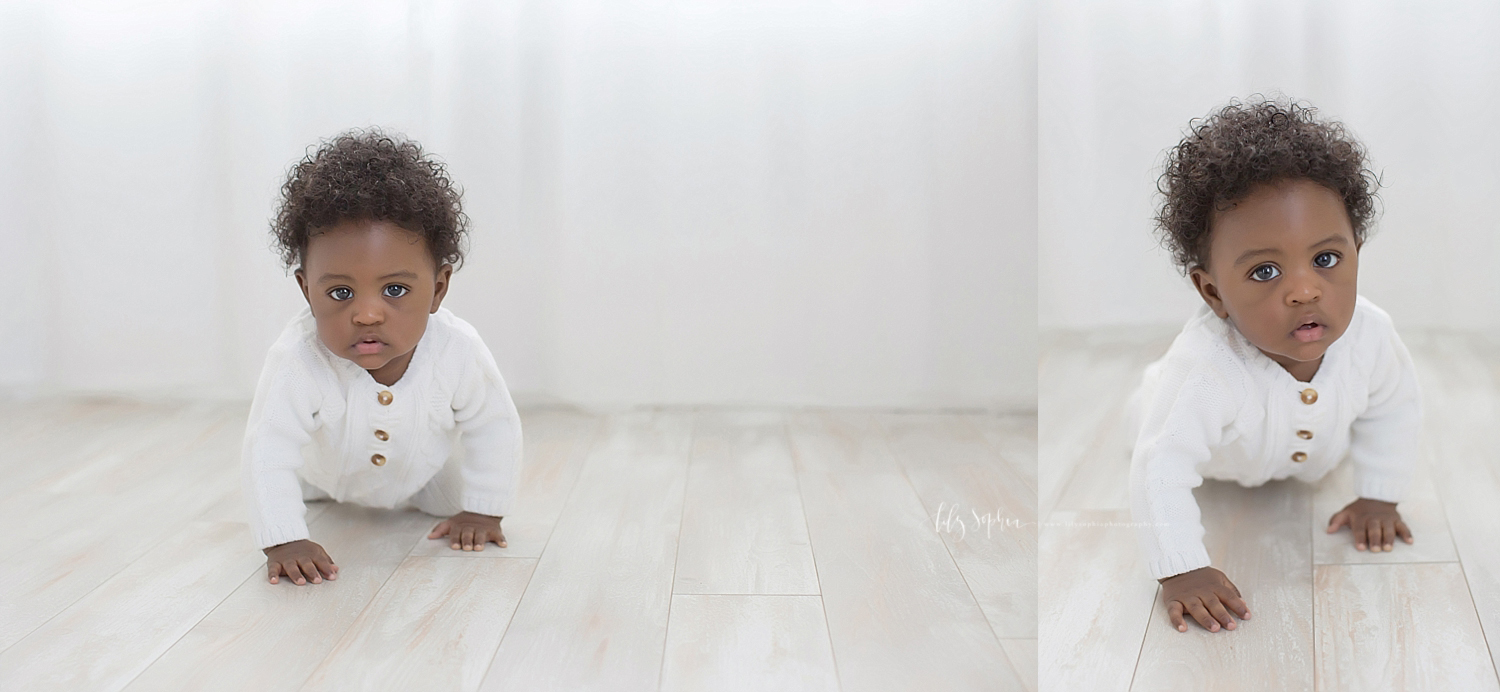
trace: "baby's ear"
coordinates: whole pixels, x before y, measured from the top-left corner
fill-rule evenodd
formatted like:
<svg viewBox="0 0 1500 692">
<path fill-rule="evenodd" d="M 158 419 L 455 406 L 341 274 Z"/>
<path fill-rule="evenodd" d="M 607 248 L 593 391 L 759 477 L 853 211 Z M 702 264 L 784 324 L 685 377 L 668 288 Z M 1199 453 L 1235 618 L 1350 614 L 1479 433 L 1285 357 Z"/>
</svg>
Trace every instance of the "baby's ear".
<svg viewBox="0 0 1500 692">
<path fill-rule="evenodd" d="M 305 274 L 302 268 L 300 266 L 293 272 L 305 300 L 311 305 Z"/>
<path fill-rule="evenodd" d="M 435 289 L 432 303 L 429 312 L 431 314 L 436 312 L 439 308 L 445 296 L 449 286 L 453 269 L 452 265 L 446 263 L 439 266 L 435 275 Z"/>
<path fill-rule="evenodd" d="M 1228 316 L 1221 297 L 1211 275 L 1202 266 L 1191 268 L 1189 275 L 1200 296 L 1215 314 L 1222 319 Z"/>
</svg>

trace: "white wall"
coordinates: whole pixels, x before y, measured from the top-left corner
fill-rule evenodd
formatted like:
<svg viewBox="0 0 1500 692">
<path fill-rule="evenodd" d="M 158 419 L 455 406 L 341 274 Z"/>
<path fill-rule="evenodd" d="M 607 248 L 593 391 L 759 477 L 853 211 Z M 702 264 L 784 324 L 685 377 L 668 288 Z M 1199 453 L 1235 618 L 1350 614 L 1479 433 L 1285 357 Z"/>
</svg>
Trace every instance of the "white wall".
<svg viewBox="0 0 1500 692">
<path fill-rule="evenodd" d="M 1494 210 L 1500 185 L 1500 4 L 1486 0 L 1455 2 L 1235 0 L 1140 0 L 1128 2 L 1043 1 L 1039 21 L 1039 320 L 1043 329 L 1182 322 L 1200 302 L 1152 235 L 1155 181 L 1165 150 L 1177 143 L 1186 124 L 1237 96 L 1278 91 L 1312 102 L 1325 115 L 1344 121 L 1367 146 L 1387 186 L 1382 190 L 1385 212 L 1361 257 L 1361 292 L 1390 311 L 1400 327 L 1500 330 L 1500 273 L 1495 270 L 1500 231 Z"/>
<path fill-rule="evenodd" d="M 1035 16 L 1032 4 L 979 1 L 702 3 L 636 2 L 45 2 L 0 4 L 0 267 L 22 298 L 0 303 L 0 390 L 250 394 L 265 349 L 301 300 L 268 247 L 267 225 L 282 175 L 309 144 L 350 126 L 379 125 L 407 133 L 448 161 L 474 223 L 471 260 L 456 276 L 448 306 L 478 326 L 520 397 L 592 404 L 737 403 L 1034 407 L 1036 349 Z"/>
</svg>

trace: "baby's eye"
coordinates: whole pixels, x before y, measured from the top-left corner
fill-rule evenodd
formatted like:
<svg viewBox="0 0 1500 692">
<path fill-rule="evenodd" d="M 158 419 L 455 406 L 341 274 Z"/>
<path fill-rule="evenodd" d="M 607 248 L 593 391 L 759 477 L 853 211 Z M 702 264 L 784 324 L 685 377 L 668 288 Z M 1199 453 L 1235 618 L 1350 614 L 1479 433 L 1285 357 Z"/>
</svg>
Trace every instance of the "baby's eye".
<svg viewBox="0 0 1500 692">
<path fill-rule="evenodd" d="M 328 292 L 329 296 L 336 301 L 344 301 L 352 298 L 353 296 L 352 290 L 346 287 L 337 287 Z"/>
<path fill-rule="evenodd" d="M 1254 268 L 1250 274 L 1250 279 L 1262 282 L 1272 280 L 1281 274 L 1279 268 L 1272 264 L 1264 264 Z"/>
<path fill-rule="evenodd" d="M 1320 268 L 1330 268 L 1338 264 L 1340 256 L 1333 252 L 1324 252 L 1315 256 L 1313 263 Z"/>
<path fill-rule="evenodd" d="M 398 298 L 409 292 L 407 287 L 397 284 L 385 286 L 384 293 L 387 297 Z"/>
</svg>

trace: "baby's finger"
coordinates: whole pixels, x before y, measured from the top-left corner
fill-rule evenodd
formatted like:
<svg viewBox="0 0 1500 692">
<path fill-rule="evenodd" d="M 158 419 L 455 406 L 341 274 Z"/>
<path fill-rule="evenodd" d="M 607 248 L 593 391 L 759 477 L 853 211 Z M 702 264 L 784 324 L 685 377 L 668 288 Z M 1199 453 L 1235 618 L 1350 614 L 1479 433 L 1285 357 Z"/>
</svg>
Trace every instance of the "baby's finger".
<svg viewBox="0 0 1500 692">
<path fill-rule="evenodd" d="M 325 557 L 323 560 L 314 559 L 314 563 L 317 569 L 325 579 L 337 579 L 337 568 L 332 562 Z"/>
<path fill-rule="evenodd" d="M 1409 544 L 1414 543 L 1414 538 L 1408 526 L 1402 520 L 1397 519 L 1395 523 L 1396 534 Z"/>
<path fill-rule="evenodd" d="M 304 585 L 306 581 L 296 561 L 289 560 L 282 563 L 282 567 L 285 572 L 288 579 L 299 585 Z"/>
<path fill-rule="evenodd" d="M 1173 626 L 1179 631 L 1186 631 L 1186 627 L 1183 615 L 1183 604 L 1179 601 L 1173 600 L 1168 605 L 1168 609 L 1169 617 Z"/>
<path fill-rule="evenodd" d="M 280 563 L 276 562 L 268 562 L 269 580 L 270 583 L 275 584 L 279 582 L 279 577 L 282 571 Z"/>
<path fill-rule="evenodd" d="M 1203 605 L 1199 599 L 1195 598 L 1190 598 L 1191 602 L 1187 604 L 1188 611 L 1197 622 L 1206 629 L 1212 632 L 1217 632 L 1219 628 L 1218 622 L 1214 619 Z"/>
<path fill-rule="evenodd" d="M 322 579 L 313 562 L 310 558 L 298 558 L 298 565 L 302 573 L 314 584 L 321 583 Z"/>
<path fill-rule="evenodd" d="M 1370 519 L 1366 521 L 1368 544 L 1370 552 L 1377 552 L 1381 551 L 1383 543 L 1382 542 L 1381 525 L 1379 519 Z"/>
<path fill-rule="evenodd" d="M 1215 619 L 1219 623 L 1226 629 L 1234 630 L 1236 627 L 1234 619 L 1222 604 L 1219 598 L 1215 596 L 1210 596 L 1206 600 L 1210 613 Z"/>
<path fill-rule="evenodd" d="M 471 527 L 465 527 L 462 532 L 462 546 L 465 551 L 472 551 L 474 546 L 474 529 Z"/>
<path fill-rule="evenodd" d="M 1342 526 L 1349 524 L 1349 512 L 1341 510 L 1332 516 L 1327 529 L 1327 533 L 1334 533 Z"/>
<path fill-rule="evenodd" d="M 1237 592 L 1233 594 L 1220 594 L 1220 599 L 1226 607 L 1240 617 L 1240 619 L 1249 619 L 1250 615 L 1246 601 Z"/>
<path fill-rule="evenodd" d="M 1390 519 L 1382 520 L 1382 545 L 1384 551 L 1389 552 L 1393 550 L 1393 546 L 1396 535 L 1395 530 L 1395 521 Z"/>
<path fill-rule="evenodd" d="M 437 525 L 430 533 L 428 537 L 430 539 L 434 539 L 439 538 L 448 534 L 452 520 L 444 520 Z"/>
</svg>

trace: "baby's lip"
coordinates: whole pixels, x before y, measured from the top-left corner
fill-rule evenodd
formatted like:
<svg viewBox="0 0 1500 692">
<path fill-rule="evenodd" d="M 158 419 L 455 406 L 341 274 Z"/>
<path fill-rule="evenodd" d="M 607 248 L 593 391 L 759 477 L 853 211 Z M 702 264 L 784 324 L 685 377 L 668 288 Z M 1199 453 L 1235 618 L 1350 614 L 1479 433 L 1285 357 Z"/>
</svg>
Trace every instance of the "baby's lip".
<svg viewBox="0 0 1500 692">
<path fill-rule="evenodd" d="M 363 355 L 372 355 L 378 352 L 387 345 L 379 337 L 373 336 L 364 336 L 353 344 L 352 348 Z"/>
<path fill-rule="evenodd" d="M 1322 340 L 1326 326 L 1322 322 L 1315 318 L 1306 318 L 1300 322 L 1291 332 L 1291 336 L 1298 341 L 1306 343 Z"/>
</svg>

